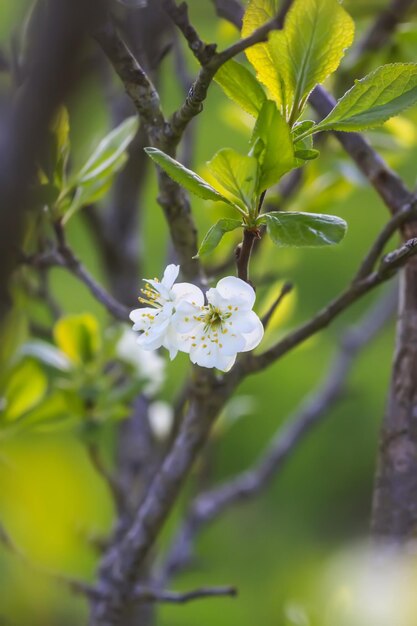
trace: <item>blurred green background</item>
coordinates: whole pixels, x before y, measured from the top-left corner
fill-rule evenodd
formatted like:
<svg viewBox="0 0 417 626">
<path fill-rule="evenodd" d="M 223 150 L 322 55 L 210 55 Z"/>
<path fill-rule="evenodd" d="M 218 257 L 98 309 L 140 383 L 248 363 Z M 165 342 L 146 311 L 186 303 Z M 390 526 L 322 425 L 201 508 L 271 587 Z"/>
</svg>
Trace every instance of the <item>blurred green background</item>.
<svg viewBox="0 0 417 626">
<path fill-rule="evenodd" d="M 307 626 L 325 615 L 327 603 L 334 602 L 330 593 L 321 599 L 315 592 L 333 556 L 367 534 L 378 431 L 385 404 L 393 346 L 393 323 L 358 358 L 345 396 L 299 448 L 270 487 L 255 500 L 235 508 L 202 532 L 197 545 L 198 566 L 173 582 L 173 588 L 186 589 L 203 585 L 234 584 L 240 590 L 238 599 L 205 599 L 185 606 L 164 606 L 158 609 L 160 626 L 254 626 Z M 25 432 L 0 438 L 0 520 L 30 564 L 0 548 L 0 622 L 11 626 L 85 624 L 87 609 L 84 601 L 49 579 L 45 569 L 92 581 L 98 558 L 87 537 L 106 533 L 111 526 L 114 511 L 105 485 L 92 467 L 76 429 L 67 429 Z M 306 166 L 304 185 L 288 206 L 292 209 L 337 214 L 350 224 L 345 241 L 333 250 L 278 250 L 265 241 L 252 271 L 255 277 L 273 273 L 277 279 L 258 289 L 258 312 L 263 312 L 285 278 L 297 286 L 279 311 L 263 346 L 310 316 L 348 283 L 371 241 L 387 217 L 388 212 L 332 138 L 327 139 L 319 160 Z M 250 378 L 237 390 L 242 399 L 239 419 L 227 419 L 227 412 L 216 431 L 210 453 L 210 480 L 218 483 L 254 462 L 274 432 L 326 374 L 343 328 L 356 322 L 379 293 L 366 298 L 324 332 L 317 335 L 262 374 Z M 248 121 L 213 84 L 203 112 L 197 120 L 193 166 L 202 173 L 206 161 L 223 146 L 245 149 L 248 139 Z M 109 130 L 109 117 L 99 77 L 90 74 L 69 106 L 73 162 L 81 165 L 102 136 Z M 368 136 L 412 188 L 415 184 L 415 166 L 417 155 L 417 113 L 415 109 Z M 145 246 L 144 276 L 159 276 L 165 266 L 167 230 L 157 201 L 154 171 L 150 169 L 144 229 L 137 237 Z M 103 334 L 108 322 L 107 314 L 78 281 L 60 268 L 51 272 L 54 295 L 65 313 L 92 313 L 98 320 Z M 209 0 L 190 0 L 191 18 L 205 39 L 225 46 L 239 37 L 235 28 L 216 18 Z M 81 213 L 69 223 L 68 236 L 76 252 L 98 280 L 106 281 L 87 223 Z M 388 60 L 414 60 L 417 49 L 416 23 L 403 24 L 388 47 L 369 62 L 366 70 Z M 20 29 L 30 3 L 23 0 L 2 0 L 0 7 L 0 46 L 8 50 L 12 36 Z M 169 54 L 162 64 L 161 94 L 164 111 L 170 113 L 183 98 Z M 186 359 L 168 363 L 160 398 L 170 404 L 187 370 Z M 348 0 L 343 4 L 358 22 L 356 39 L 385 3 Z M 221 210 L 193 198 L 191 205 L 202 235 Z M 38 305 L 25 300 L 18 314 L 43 317 Z M 233 235 L 209 262 L 221 261 L 232 248 Z M 104 436 L 110 458 L 115 428 L 107 425 Z M 166 528 L 162 543 L 166 543 L 178 520 L 178 509 Z M 197 69 L 193 60 L 187 55 L 191 73 Z M 349 69 L 349 54 L 344 67 Z"/>
</svg>

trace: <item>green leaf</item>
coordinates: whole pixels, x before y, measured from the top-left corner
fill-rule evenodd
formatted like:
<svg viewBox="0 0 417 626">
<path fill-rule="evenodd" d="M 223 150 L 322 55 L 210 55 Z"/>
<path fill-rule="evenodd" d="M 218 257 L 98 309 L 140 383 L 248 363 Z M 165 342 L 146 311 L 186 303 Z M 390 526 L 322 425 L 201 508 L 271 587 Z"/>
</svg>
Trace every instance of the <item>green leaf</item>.
<svg viewBox="0 0 417 626">
<path fill-rule="evenodd" d="M 215 154 L 212 160 L 207 163 L 207 167 L 226 193 L 230 194 L 232 200 L 245 211 L 253 208 L 256 202 L 256 197 L 258 182 L 258 163 L 255 157 L 243 155 L 230 148 L 224 148 Z"/>
<path fill-rule="evenodd" d="M 294 144 L 294 151 L 297 167 L 301 167 L 305 164 L 305 160 L 310 160 L 306 156 L 312 158 L 317 158 L 313 155 L 319 156 L 319 152 L 313 148 L 313 139 L 312 135 L 315 131 L 311 130 L 315 127 L 315 122 L 309 120 L 305 120 L 295 124 L 292 129 L 292 133 Z M 299 139 L 304 133 L 312 133 L 307 135 Z"/>
<path fill-rule="evenodd" d="M 354 32 L 354 24 L 351 18 L 336 0 L 295 0 L 287 14 L 283 30 L 271 32 L 268 42 L 259 44 L 247 49 L 246 53 L 250 61 L 257 71 L 258 78 L 269 90 L 284 116 L 293 123 L 300 114 L 309 94 L 317 83 L 322 82 L 337 69 L 344 54 L 345 49 L 352 44 Z M 277 3 L 270 0 L 251 0 L 243 20 L 242 36 L 247 36 L 256 28 L 275 15 L 277 11 Z"/>
<path fill-rule="evenodd" d="M 277 108 L 276 104 L 272 100 L 267 100 L 263 105 L 252 134 L 251 145 L 253 146 L 261 140 L 263 146 L 263 150 L 259 152 L 258 160 L 260 165 L 260 173 L 258 187 L 259 192 L 263 191 L 277 183 L 282 176 L 295 166 L 293 143 L 289 126 Z"/>
<path fill-rule="evenodd" d="M 77 365 L 81 365 L 86 364 L 92 361 L 100 349 L 100 337 L 98 323 L 95 317 L 90 314 L 86 313 L 77 315 L 68 315 L 58 320 L 54 327 L 53 331 L 54 339 L 59 349 L 68 357 L 70 361 Z"/>
<path fill-rule="evenodd" d="M 345 221 L 337 216 L 311 213 L 297 212 L 272 212 L 262 215 L 260 221 L 266 223 L 268 233 L 273 241 L 277 246 L 286 247 L 292 246 L 299 247 L 312 247 L 332 245 L 339 243 L 343 238 L 347 229 L 347 225 Z"/>
<path fill-rule="evenodd" d="M 180 163 L 168 155 L 156 148 L 152 147 L 148 147 L 143 149 L 171 178 L 193 194 L 204 199 L 215 201 L 222 201 L 230 204 L 230 201 L 222 195 L 207 182 L 191 170 L 185 167 Z"/>
<path fill-rule="evenodd" d="M 9 375 L 6 385 L 3 399 L 4 405 L 4 410 L 1 417 L 6 421 L 14 421 L 26 413 L 38 404 L 47 392 L 47 378 L 39 366 L 33 360 L 25 359 L 16 366 Z"/>
<path fill-rule="evenodd" d="M 74 186 L 78 186 L 81 184 L 106 174 L 115 173 L 115 166 L 120 164 L 120 157 L 124 153 L 135 136 L 138 129 L 138 119 L 135 115 L 125 120 L 108 134 L 101 142 L 85 164 L 75 177 Z"/>
<path fill-rule="evenodd" d="M 220 67 L 216 73 L 214 79 L 221 87 L 226 95 L 248 113 L 256 118 L 266 98 L 265 92 L 251 72 L 243 65 L 232 59 Z"/>
<path fill-rule="evenodd" d="M 31 429 L 44 430 L 54 430 L 61 427 L 63 423 L 69 426 L 76 422 L 75 416 L 70 410 L 69 404 L 67 400 L 68 393 L 66 394 L 59 390 L 54 390 L 47 396 L 42 399 L 40 403 L 35 406 L 20 419 L 18 426 L 20 432 Z"/>
<path fill-rule="evenodd" d="M 242 227 L 242 222 L 239 220 L 226 218 L 222 218 L 217 223 L 212 226 L 205 236 L 201 244 L 197 257 L 210 253 L 217 247 L 225 233 L 230 232 L 238 228 Z"/>
<path fill-rule="evenodd" d="M 64 226 L 73 216 L 78 211 L 85 206 L 98 202 L 109 190 L 112 184 L 114 174 L 123 167 L 127 159 L 126 153 L 123 153 L 113 165 L 111 172 L 105 172 L 99 178 L 88 180 L 77 188 L 72 199 L 68 204 L 68 199 L 64 198 L 62 203 L 57 209 L 64 214 L 62 220 Z"/>
<path fill-rule="evenodd" d="M 314 131 L 327 130 L 354 131 L 367 129 L 381 124 L 417 102 L 417 64 L 408 63 L 406 64 L 398 63 L 382 66 L 362 79 L 355 82 L 354 86 L 338 101 L 336 105 L 326 118 L 315 127 Z"/>
<path fill-rule="evenodd" d="M 107 193 L 111 186 L 114 175 L 126 164 L 127 156 L 126 149 L 136 135 L 138 124 L 138 119 L 134 115 L 123 122 L 105 137 L 83 167 L 72 179 L 68 187 L 62 195 L 58 208 L 59 213 L 64 215 L 62 221 L 64 226 L 74 214 L 84 206 L 97 202 Z M 72 189 L 76 189 L 70 201 L 68 197 Z"/>
<path fill-rule="evenodd" d="M 312 160 L 316 159 L 319 155 L 320 154 L 318 150 L 314 149 L 299 149 L 301 150 L 296 150 L 295 155 L 297 159 L 306 160 Z"/>
</svg>

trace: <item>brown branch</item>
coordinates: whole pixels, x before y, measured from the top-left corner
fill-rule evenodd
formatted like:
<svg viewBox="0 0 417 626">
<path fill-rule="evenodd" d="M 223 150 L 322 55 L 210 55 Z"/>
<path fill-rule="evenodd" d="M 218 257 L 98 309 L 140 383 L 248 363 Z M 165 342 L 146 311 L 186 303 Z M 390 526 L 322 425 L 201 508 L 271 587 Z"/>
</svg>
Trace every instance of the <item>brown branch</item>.
<svg viewBox="0 0 417 626">
<path fill-rule="evenodd" d="M 108 19 L 94 31 L 94 36 L 115 69 L 121 80 L 128 95 L 137 109 L 139 115 L 146 128 L 148 135 L 159 142 L 156 137 L 164 134 L 165 120 L 161 109 L 159 95 L 152 82 L 130 50 L 120 37 L 112 21 Z"/>
<path fill-rule="evenodd" d="M 122 321 L 127 321 L 129 317 L 130 309 L 117 301 L 98 283 L 77 258 L 70 247 L 66 244 L 61 243 L 58 249 L 43 253 L 31 256 L 20 256 L 20 261 L 25 264 L 30 265 L 36 268 L 45 269 L 50 268 L 55 266 L 68 269 L 73 274 L 87 287 L 96 300 L 102 304 L 113 317 Z"/>
<path fill-rule="evenodd" d="M 328 326 L 333 320 L 361 297 L 379 285 L 388 280 L 417 253 L 417 238 L 410 240 L 396 250 L 385 256 L 381 261 L 377 270 L 358 281 L 354 282 L 344 291 L 311 319 L 289 334 L 265 352 L 257 356 L 252 354 L 242 360 L 242 367 L 249 373 L 258 372 L 267 367 L 276 360 L 317 332 Z"/>
<path fill-rule="evenodd" d="M 293 291 L 294 285 L 290 282 L 285 282 L 280 291 L 280 292 L 275 300 L 272 304 L 269 309 L 262 318 L 262 323 L 265 329 L 266 329 L 273 315 L 287 295 Z"/>
<path fill-rule="evenodd" d="M 369 53 L 373 53 L 381 49 L 386 45 L 398 26 L 406 17 L 411 8 L 416 4 L 416 0 L 391 0 L 386 8 L 380 12 L 377 18 L 365 33 L 356 48 L 355 55 L 357 58 Z"/>
<path fill-rule="evenodd" d="M 249 276 L 249 265 L 251 254 L 255 240 L 259 236 L 258 231 L 244 229 L 242 242 L 236 248 L 235 252 L 237 272 L 238 277 L 246 282 L 250 283 Z"/>
<path fill-rule="evenodd" d="M 132 584 L 135 578 L 135 574 L 147 555 L 158 535 L 198 454 L 208 438 L 214 419 L 232 391 L 232 384 L 225 387 L 221 378 L 217 378 L 212 371 L 195 367 L 193 385 L 190 391 L 190 405 L 173 445 L 152 482 L 146 495 L 136 513 L 133 522 L 118 544 L 112 547 L 106 556 L 101 569 L 98 587 L 104 599 L 93 605 L 91 625 L 112 626 L 119 624 L 122 608 L 132 592 Z"/>
<path fill-rule="evenodd" d="M 380 233 L 367 254 L 356 275 L 354 281 L 357 281 L 363 278 L 372 271 L 378 259 L 382 253 L 387 243 L 392 236 L 398 229 L 417 217 L 417 208 L 416 204 L 417 200 L 414 200 L 413 202 L 407 205 L 396 213 L 387 223 Z"/>
<path fill-rule="evenodd" d="M 253 466 L 230 480 L 199 495 L 191 505 L 185 521 L 175 536 L 162 570 L 157 579 L 164 583 L 181 570 L 190 565 L 193 560 L 193 546 L 196 536 L 203 526 L 218 518 L 223 512 L 236 504 L 258 495 L 277 475 L 314 427 L 321 423 L 338 401 L 343 397 L 347 379 L 359 354 L 384 327 L 395 311 L 396 301 L 396 289 L 383 296 L 365 315 L 358 325 L 354 325 L 343 334 L 336 354 L 324 379 L 317 389 L 306 398 L 292 416 L 287 419 L 285 426 L 280 426 L 271 442 Z"/>
<path fill-rule="evenodd" d="M 178 141 L 173 139 L 171 126 L 165 120 L 160 105 L 159 96 L 154 86 L 132 53 L 120 37 L 114 25 L 109 21 L 93 34 L 94 35 L 122 82 L 128 95 L 132 100 L 145 127 L 150 144 L 173 156 Z M 196 280 L 200 282 L 204 280 L 201 265 L 195 257 L 198 249 L 197 242 L 197 231 L 191 213 L 191 209 L 187 196 L 182 188 L 167 176 L 161 169 L 157 167 L 159 192 L 158 201 L 164 211 L 172 239 L 184 277 L 189 280 Z"/>
<path fill-rule="evenodd" d="M 188 15 L 188 7 L 186 2 L 181 2 L 178 6 L 174 0 L 162 0 L 162 6 L 177 27 L 179 28 L 187 42 L 190 49 L 201 65 L 206 65 L 212 58 L 216 51 L 216 44 L 205 44 L 200 38 L 197 32 L 190 22 Z"/>
<path fill-rule="evenodd" d="M 199 73 L 194 81 L 189 93 L 185 101 L 182 105 L 172 116 L 170 120 L 171 132 L 171 140 L 175 146 L 180 140 L 185 129 L 192 119 L 202 111 L 203 103 L 206 98 L 208 89 L 217 71 L 223 64 L 248 48 L 256 44 L 266 40 L 270 32 L 275 29 L 280 28 L 281 20 L 280 13 L 278 15 L 261 26 L 250 35 L 241 39 L 224 50 L 213 54 L 207 62 L 203 64 Z"/>
<path fill-rule="evenodd" d="M 200 588 L 186 592 L 178 592 L 153 589 L 140 586 L 136 586 L 133 595 L 133 599 L 140 602 L 182 604 L 192 601 L 206 598 L 225 597 L 237 597 L 237 592 L 236 588 L 231 586 L 223 587 L 206 587 Z"/>
</svg>

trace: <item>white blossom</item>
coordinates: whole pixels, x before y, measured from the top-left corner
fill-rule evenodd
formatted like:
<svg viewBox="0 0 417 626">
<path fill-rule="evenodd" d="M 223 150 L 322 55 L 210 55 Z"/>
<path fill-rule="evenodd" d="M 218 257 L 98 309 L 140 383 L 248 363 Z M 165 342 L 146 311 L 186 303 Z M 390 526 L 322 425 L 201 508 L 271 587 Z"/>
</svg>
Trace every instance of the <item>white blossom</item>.
<svg viewBox="0 0 417 626">
<path fill-rule="evenodd" d="M 201 366 L 209 368 L 215 367 L 223 371 L 229 371 L 236 359 L 237 353 L 252 350 L 259 344 L 263 336 L 264 330 L 261 321 L 252 309 L 255 301 L 255 293 L 252 287 L 241 279 L 230 276 L 220 280 L 215 288 L 209 289 L 207 293 L 207 305 L 198 305 L 190 301 L 182 300 L 177 304 L 177 310 L 173 317 L 173 324 L 177 332 L 177 345 L 179 350 L 189 353 L 192 362 Z"/>
<path fill-rule="evenodd" d="M 169 350 L 171 360 L 175 357 L 178 351 L 177 338 L 177 333 L 172 324 L 172 320 L 177 304 L 189 302 L 191 306 L 202 306 L 204 302 L 204 296 L 199 288 L 189 283 L 180 283 L 174 284 L 179 274 L 179 265 L 168 265 L 161 281 L 157 279 L 146 281 L 145 289 L 141 290 L 143 295 L 138 300 L 143 303 L 151 306 L 135 309 L 130 314 L 130 319 L 134 322 L 133 330 L 141 332 L 137 341 L 143 350 L 155 350 L 163 346 Z"/>
<path fill-rule="evenodd" d="M 117 353 L 120 358 L 130 364 L 134 367 L 139 378 L 144 380 L 144 385 L 143 389 L 144 393 L 151 397 L 155 396 L 162 386 L 165 378 L 165 359 L 156 352 L 149 352 L 142 349 L 137 343 L 137 336 L 131 329 L 125 329 L 118 342 L 116 348 Z"/>
<path fill-rule="evenodd" d="M 168 403 L 161 401 L 155 401 L 150 404 L 148 412 L 148 418 L 151 429 L 155 437 L 160 440 L 166 439 L 169 435 L 172 428 L 174 417 L 172 408 Z"/>
</svg>

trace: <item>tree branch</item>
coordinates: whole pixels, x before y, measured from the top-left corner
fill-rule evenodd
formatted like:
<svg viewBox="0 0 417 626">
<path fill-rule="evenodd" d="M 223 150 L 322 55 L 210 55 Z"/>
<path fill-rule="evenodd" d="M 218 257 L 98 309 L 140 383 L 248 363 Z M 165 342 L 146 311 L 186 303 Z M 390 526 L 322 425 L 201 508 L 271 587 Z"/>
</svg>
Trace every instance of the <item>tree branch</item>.
<svg viewBox="0 0 417 626">
<path fill-rule="evenodd" d="M 277 297 L 269 309 L 262 318 L 262 323 L 265 329 L 266 329 L 270 321 L 276 310 L 277 310 L 284 299 L 293 289 L 294 285 L 290 282 L 285 282 L 280 291 Z"/>
<path fill-rule="evenodd" d="M 355 277 L 354 281 L 357 281 L 363 278 L 371 272 L 389 240 L 398 229 L 417 217 L 417 199 L 414 199 L 412 203 L 408 204 L 394 215 L 387 223 L 380 233 L 366 256 Z"/>
<path fill-rule="evenodd" d="M 232 23 L 240 29 L 240 28 L 244 13 L 243 5 L 237 0 L 212 0 L 216 10 L 217 15 L 222 18 Z"/>
<path fill-rule="evenodd" d="M 338 350 L 323 381 L 315 391 L 307 397 L 293 415 L 288 418 L 284 426 L 280 426 L 271 442 L 253 466 L 225 483 L 199 495 L 191 505 L 185 521 L 175 536 L 162 570 L 158 578 L 164 584 L 175 574 L 189 565 L 192 560 L 194 539 L 201 528 L 220 516 L 225 510 L 238 503 L 258 495 L 282 469 L 284 465 L 315 426 L 322 422 L 329 412 L 341 398 L 345 390 L 346 381 L 359 354 L 384 327 L 395 311 L 396 301 L 395 290 L 383 296 L 365 315 L 360 323 L 351 327 L 343 335 L 340 341 Z"/>
<path fill-rule="evenodd" d="M 397 27 L 406 16 L 409 11 L 416 2 L 416 0 L 391 0 L 386 8 L 380 12 L 377 18 L 365 33 L 357 45 L 355 51 L 356 57 L 360 57 L 366 54 L 375 52 L 383 48 L 388 42 Z"/>
<path fill-rule="evenodd" d="M 257 29 L 251 35 L 241 39 L 224 50 L 218 53 L 213 52 L 209 59 L 202 65 L 201 69 L 193 83 L 189 93 L 185 101 L 182 105 L 172 116 L 170 120 L 171 132 L 171 138 L 174 145 L 180 140 L 185 129 L 192 119 L 202 111 L 203 103 L 206 98 L 208 89 L 217 71 L 223 64 L 248 48 L 256 44 L 266 40 L 271 31 L 281 27 L 281 15 L 279 14 L 267 22 Z M 199 39 L 197 34 L 195 33 L 199 42 L 198 49 L 204 46 L 203 42 Z M 188 21 L 189 28 L 195 31 Z M 186 28 L 183 24 L 182 29 Z M 194 55 L 200 60 L 196 54 Z"/>
<path fill-rule="evenodd" d="M 154 86 L 134 56 L 120 37 L 112 22 L 108 21 L 100 30 L 96 30 L 94 35 L 122 82 L 128 95 L 132 100 L 146 129 L 150 144 L 174 156 L 178 141 L 173 141 L 171 126 L 166 121 L 161 110 L 159 96 Z M 201 265 L 195 257 L 198 249 L 197 242 L 197 231 L 191 213 L 191 209 L 187 196 L 182 188 L 167 176 L 161 169 L 157 167 L 159 192 L 158 201 L 164 211 L 172 239 L 184 277 L 189 280 L 204 281 Z"/>
<path fill-rule="evenodd" d="M 236 588 L 231 586 L 223 587 L 205 587 L 186 592 L 177 592 L 153 589 L 140 586 L 136 586 L 133 595 L 133 599 L 142 602 L 183 604 L 192 601 L 205 598 L 224 597 L 237 597 L 237 592 Z"/>
<path fill-rule="evenodd" d="M 110 549 L 102 564 L 98 586 L 103 600 L 93 604 L 92 626 L 112 626 L 120 624 L 121 610 L 132 592 L 132 584 L 139 567 L 147 555 L 168 515 L 189 472 L 198 453 L 206 442 L 214 420 L 231 392 L 232 386 L 224 386 L 222 378 L 217 378 L 213 371 L 195 367 L 193 385 L 190 391 L 190 405 L 173 445 L 152 482 L 146 495 L 136 513 L 133 523 L 118 543 Z"/>
<path fill-rule="evenodd" d="M 358 281 L 353 283 L 343 292 L 310 320 L 288 335 L 262 354 L 258 355 L 247 355 L 242 362 L 242 366 L 249 374 L 260 371 L 314 334 L 327 326 L 341 313 L 365 294 L 389 279 L 402 267 L 406 264 L 409 259 L 417 253 L 417 237 L 408 241 L 398 249 L 386 255 L 381 261 L 377 270 Z"/>
<path fill-rule="evenodd" d="M 237 273 L 238 277 L 246 282 L 250 283 L 249 276 L 249 265 L 251 254 L 255 240 L 259 237 L 258 231 L 244 229 L 242 242 L 236 248 L 235 255 L 236 259 Z"/>
</svg>

